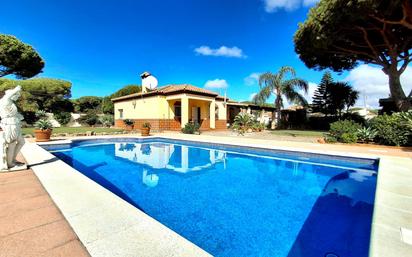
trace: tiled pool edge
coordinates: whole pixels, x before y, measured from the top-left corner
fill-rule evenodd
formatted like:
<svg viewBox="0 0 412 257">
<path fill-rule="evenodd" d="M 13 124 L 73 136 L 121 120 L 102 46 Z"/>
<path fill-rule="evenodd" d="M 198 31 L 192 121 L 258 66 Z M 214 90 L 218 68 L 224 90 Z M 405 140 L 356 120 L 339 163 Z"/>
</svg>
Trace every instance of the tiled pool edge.
<svg viewBox="0 0 412 257">
<path fill-rule="evenodd" d="M 125 201 L 78 172 L 74 172 L 74 169 L 36 144 L 32 143 L 26 143 L 22 150 L 22 154 L 31 168 L 73 229 L 92 257 L 105 256 L 109 257 L 122 256 L 171 256 L 175 257 L 179 256 L 212 256 L 205 251 L 179 235 Z"/>
<path fill-rule="evenodd" d="M 228 140 L 227 139 L 215 137 L 212 141 L 210 137 L 194 136 L 184 136 L 180 135 L 172 136 L 156 136 L 162 138 L 183 140 L 223 144 L 247 146 L 260 148 L 307 152 L 323 154 L 360 157 L 365 158 L 380 158 L 378 181 L 375 204 L 371 239 L 370 256 L 374 257 L 393 256 L 401 257 L 412 256 L 412 246 L 401 241 L 400 234 L 400 227 L 412 229 L 412 178 L 410 178 L 412 165 L 412 159 L 408 158 L 381 156 L 377 154 L 352 154 L 349 152 L 323 151 L 315 150 L 311 151 L 307 149 L 302 150 L 291 147 L 278 147 L 269 145 L 257 144 L 253 144 L 253 140 L 249 139 L 247 143 L 238 142 L 234 143 L 233 138 Z M 54 143 L 71 143 L 70 139 L 65 141 L 53 142 Z M 124 136 L 130 138 L 140 138 L 135 136 Z M 108 137 L 98 137 L 102 139 Z"/>
</svg>

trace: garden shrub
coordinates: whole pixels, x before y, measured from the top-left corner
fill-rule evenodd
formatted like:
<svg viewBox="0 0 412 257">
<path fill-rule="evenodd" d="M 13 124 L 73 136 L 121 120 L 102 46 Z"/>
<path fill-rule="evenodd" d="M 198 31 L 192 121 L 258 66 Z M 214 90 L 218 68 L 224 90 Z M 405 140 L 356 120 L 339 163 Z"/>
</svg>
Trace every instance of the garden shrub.
<svg viewBox="0 0 412 257">
<path fill-rule="evenodd" d="M 326 137 L 327 141 L 331 142 L 355 143 L 357 140 L 357 133 L 358 131 L 361 127 L 361 125 L 351 120 L 340 120 L 342 121 L 337 121 L 330 124 L 330 129 Z"/>
<path fill-rule="evenodd" d="M 134 126 L 134 120 L 130 119 L 124 119 L 123 122 L 126 126 Z"/>
<path fill-rule="evenodd" d="M 239 113 L 234 119 L 234 120 L 232 128 L 237 131 L 238 131 L 239 134 L 243 134 L 248 131 L 248 130 L 253 128 L 253 124 L 255 124 L 255 122 L 254 118 L 251 114 L 247 113 Z"/>
<path fill-rule="evenodd" d="M 100 123 L 104 126 L 109 127 L 113 125 L 114 125 L 114 119 L 113 115 L 109 114 L 106 114 L 101 117 L 100 118 Z"/>
<path fill-rule="evenodd" d="M 342 120 L 351 120 L 355 122 L 364 126 L 366 125 L 366 121 L 365 118 L 357 113 L 344 113 L 342 116 Z"/>
<path fill-rule="evenodd" d="M 54 114 L 54 118 L 62 125 L 65 125 L 69 123 L 71 119 L 71 114 L 68 112 L 59 112 Z"/>
<path fill-rule="evenodd" d="M 43 119 L 47 118 L 47 113 L 43 110 L 38 110 L 35 112 L 35 116 L 39 119 Z"/>
<path fill-rule="evenodd" d="M 340 142 L 345 143 L 356 143 L 358 141 L 358 137 L 356 133 L 343 133 L 341 136 Z"/>
<path fill-rule="evenodd" d="M 91 110 L 92 111 L 86 112 L 88 113 L 84 115 L 79 118 L 78 121 L 82 124 L 86 124 L 90 126 L 93 126 L 100 122 L 98 116 L 95 111 Z"/>
<path fill-rule="evenodd" d="M 368 143 L 373 142 L 375 138 L 377 135 L 377 131 L 375 130 L 370 127 L 364 127 L 360 129 L 358 129 L 357 133 L 358 141 L 362 143 Z"/>
<path fill-rule="evenodd" d="M 35 123 L 38 119 L 35 112 L 31 111 L 23 111 L 21 112 L 24 118 L 24 120 L 26 123 L 31 125 Z"/>
<path fill-rule="evenodd" d="M 377 135 L 376 138 L 378 143 L 388 145 L 393 145 L 400 146 L 408 144 L 410 133 L 411 135 L 410 129 L 406 126 L 404 124 L 405 121 L 401 114 L 395 114 L 391 115 L 383 114 L 385 115 L 380 115 L 374 118 L 369 121 L 369 127 L 377 131 Z"/>
<path fill-rule="evenodd" d="M 184 128 L 182 128 L 182 132 L 185 134 L 192 134 L 199 133 L 200 125 L 198 123 L 194 123 L 188 122 L 190 123 L 186 123 Z"/>
<path fill-rule="evenodd" d="M 53 125 L 52 124 L 49 120 L 42 118 L 43 119 L 39 119 L 35 124 L 35 128 L 36 128 L 43 131 L 48 130 L 49 130 L 53 129 Z"/>
</svg>

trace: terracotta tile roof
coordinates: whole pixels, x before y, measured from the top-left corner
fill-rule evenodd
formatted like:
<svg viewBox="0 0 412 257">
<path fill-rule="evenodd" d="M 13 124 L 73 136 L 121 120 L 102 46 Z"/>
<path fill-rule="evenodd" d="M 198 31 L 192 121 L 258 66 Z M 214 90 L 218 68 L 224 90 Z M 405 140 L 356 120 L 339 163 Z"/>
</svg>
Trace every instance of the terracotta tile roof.
<svg viewBox="0 0 412 257">
<path fill-rule="evenodd" d="M 163 87 L 158 89 L 161 92 L 168 93 L 184 91 L 186 92 L 199 93 L 212 95 L 216 96 L 219 95 L 215 92 L 201 88 L 188 84 L 180 84 L 176 85 L 174 84 L 170 84 L 172 85 L 167 85 Z"/>
<path fill-rule="evenodd" d="M 188 84 L 170 84 L 151 91 L 150 92 L 142 93 L 136 93 L 120 97 L 114 98 L 113 97 L 112 101 L 117 101 L 122 100 L 139 97 L 144 97 L 156 95 L 167 95 L 177 93 L 188 93 L 206 95 L 218 97 L 219 95 L 215 92 L 201 88 Z"/>
</svg>

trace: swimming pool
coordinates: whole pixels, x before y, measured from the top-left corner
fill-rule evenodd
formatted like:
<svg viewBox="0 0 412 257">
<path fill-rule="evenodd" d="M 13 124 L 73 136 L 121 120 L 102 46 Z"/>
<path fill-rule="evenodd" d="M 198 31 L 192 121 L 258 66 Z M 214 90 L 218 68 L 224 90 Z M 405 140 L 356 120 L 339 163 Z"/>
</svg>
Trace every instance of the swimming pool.
<svg viewBox="0 0 412 257">
<path fill-rule="evenodd" d="M 378 160 L 321 155 L 317 154 L 270 150 L 157 138 L 140 139 L 82 140 L 70 144 L 43 146 L 57 157 L 184 237 L 216 256 L 246 256 L 313 257 L 324 256 L 357 257 L 368 256 L 370 233 L 378 164 Z"/>
</svg>

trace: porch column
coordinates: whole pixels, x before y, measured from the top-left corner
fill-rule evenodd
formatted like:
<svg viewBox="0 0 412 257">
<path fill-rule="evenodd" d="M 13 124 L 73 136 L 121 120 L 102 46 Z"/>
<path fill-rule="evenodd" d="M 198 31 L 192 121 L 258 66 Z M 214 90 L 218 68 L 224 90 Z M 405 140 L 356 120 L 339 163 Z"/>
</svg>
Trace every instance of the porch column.
<svg viewBox="0 0 412 257">
<path fill-rule="evenodd" d="M 210 108 L 209 112 L 210 116 L 210 127 L 211 129 L 215 129 L 215 109 L 216 103 L 215 105 L 215 100 L 212 100 L 210 103 Z"/>
<path fill-rule="evenodd" d="M 181 128 L 185 128 L 184 127 L 189 121 L 189 100 L 187 96 L 183 96 L 181 99 Z"/>
</svg>

